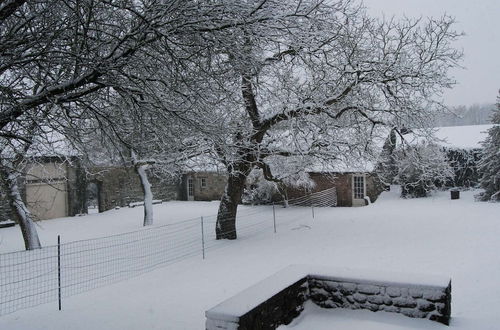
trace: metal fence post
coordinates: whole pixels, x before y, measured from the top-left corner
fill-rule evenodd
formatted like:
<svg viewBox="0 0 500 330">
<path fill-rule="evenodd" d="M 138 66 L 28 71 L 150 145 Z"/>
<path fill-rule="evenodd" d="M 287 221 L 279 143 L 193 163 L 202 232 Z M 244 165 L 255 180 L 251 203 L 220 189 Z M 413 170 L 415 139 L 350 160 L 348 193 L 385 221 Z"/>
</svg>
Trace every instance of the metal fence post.
<svg viewBox="0 0 500 330">
<path fill-rule="evenodd" d="M 58 304 L 59 310 L 60 312 L 62 307 L 61 300 L 61 252 L 60 235 L 58 235 L 57 240 L 57 253 L 58 273 Z"/>
<path fill-rule="evenodd" d="M 274 202 L 272 206 L 273 210 L 273 219 L 274 233 L 276 233 L 276 220 L 275 211 L 275 207 Z"/>
<path fill-rule="evenodd" d="M 315 217 L 314 209 L 314 205 L 311 203 L 312 215 L 313 220 Z"/>
<path fill-rule="evenodd" d="M 204 260 L 205 258 L 205 250 L 204 233 L 204 225 L 203 216 L 201 216 L 201 228 L 202 244 L 202 254 Z"/>
</svg>

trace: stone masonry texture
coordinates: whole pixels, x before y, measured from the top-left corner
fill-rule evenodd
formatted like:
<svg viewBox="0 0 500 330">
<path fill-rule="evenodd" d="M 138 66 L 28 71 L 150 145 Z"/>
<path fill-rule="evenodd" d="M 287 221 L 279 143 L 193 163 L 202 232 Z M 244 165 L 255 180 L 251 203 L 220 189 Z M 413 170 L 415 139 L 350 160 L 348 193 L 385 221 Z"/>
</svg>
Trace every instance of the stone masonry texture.
<svg viewBox="0 0 500 330">
<path fill-rule="evenodd" d="M 360 283 L 355 281 L 318 278 L 307 276 L 263 302 L 243 315 L 235 315 L 238 321 L 225 321 L 221 319 L 207 317 L 206 330 L 227 330 L 238 329 L 242 330 L 275 329 L 280 325 L 288 324 L 302 312 L 304 303 L 309 300 L 323 308 L 367 309 L 374 312 L 381 311 L 399 313 L 412 318 L 423 318 L 449 325 L 451 310 L 451 282 L 445 287 L 397 284 L 364 281 Z"/>
</svg>

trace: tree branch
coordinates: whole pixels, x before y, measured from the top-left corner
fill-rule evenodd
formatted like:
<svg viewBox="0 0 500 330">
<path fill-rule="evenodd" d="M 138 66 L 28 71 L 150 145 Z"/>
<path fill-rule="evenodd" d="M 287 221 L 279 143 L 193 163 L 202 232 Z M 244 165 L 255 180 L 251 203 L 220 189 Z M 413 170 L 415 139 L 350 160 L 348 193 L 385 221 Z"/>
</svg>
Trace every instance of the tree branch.
<svg viewBox="0 0 500 330">
<path fill-rule="evenodd" d="M 17 9 L 23 5 L 26 1 L 27 0 L 7 0 L 5 4 L 4 5 L 0 7 L 0 22 L 4 21 L 6 19 L 13 14 L 14 14 Z"/>
</svg>

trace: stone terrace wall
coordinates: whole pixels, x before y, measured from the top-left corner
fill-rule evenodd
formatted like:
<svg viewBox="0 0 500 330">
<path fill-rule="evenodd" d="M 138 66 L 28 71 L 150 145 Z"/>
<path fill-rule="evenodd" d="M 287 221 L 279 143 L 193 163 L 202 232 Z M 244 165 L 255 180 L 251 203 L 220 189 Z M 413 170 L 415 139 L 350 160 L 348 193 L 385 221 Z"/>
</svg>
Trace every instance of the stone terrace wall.
<svg viewBox="0 0 500 330">
<path fill-rule="evenodd" d="M 279 325 L 288 324 L 302 312 L 304 303 L 309 300 L 324 308 L 366 309 L 375 312 L 380 311 L 400 313 L 413 318 L 425 318 L 448 325 L 450 320 L 451 310 L 451 281 L 440 279 L 414 279 L 415 283 L 409 283 L 405 281 L 381 281 L 381 274 L 375 274 L 372 280 L 368 280 L 366 276 L 345 277 L 346 273 L 341 271 L 339 277 L 310 272 L 297 266 L 292 266 L 285 269 L 232 297 L 206 312 L 206 330 L 225 330 L 276 329 Z M 401 278 L 413 278 L 405 275 Z"/>
<path fill-rule="evenodd" d="M 227 320 L 207 319 L 206 329 L 229 330 L 235 329 L 244 330 L 269 330 L 274 329 L 283 324 L 288 324 L 302 312 L 304 304 L 308 299 L 307 279 L 303 278 L 290 286 L 279 292 L 242 316 L 237 321 L 226 319 Z"/>
<path fill-rule="evenodd" d="M 400 313 L 413 318 L 425 318 L 448 325 L 451 312 L 451 283 L 446 287 L 416 286 L 396 284 L 361 283 L 353 281 L 310 278 L 309 282 L 310 297 L 313 302 L 321 307 L 327 308 L 367 309 L 375 312 L 382 311 Z"/>
</svg>

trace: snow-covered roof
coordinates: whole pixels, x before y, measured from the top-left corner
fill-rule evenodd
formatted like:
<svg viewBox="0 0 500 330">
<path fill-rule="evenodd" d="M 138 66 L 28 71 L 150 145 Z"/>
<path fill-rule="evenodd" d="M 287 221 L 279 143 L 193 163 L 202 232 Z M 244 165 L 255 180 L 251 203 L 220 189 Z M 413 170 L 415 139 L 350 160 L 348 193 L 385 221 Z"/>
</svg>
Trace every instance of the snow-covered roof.
<svg viewBox="0 0 500 330">
<path fill-rule="evenodd" d="M 346 173 L 360 173 L 373 172 L 378 162 L 384 144 L 388 137 L 390 132 L 390 128 L 383 126 L 378 126 L 376 129 L 359 141 L 356 148 L 348 147 L 342 152 L 339 152 L 336 159 L 323 162 L 316 161 L 311 167 L 307 168 L 307 172 L 323 172 Z"/>
<path fill-rule="evenodd" d="M 364 154 L 352 155 L 352 154 L 340 158 L 336 160 L 333 160 L 327 163 L 319 162 L 310 166 L 306 168 L 306 172 L 312 172 L 345 173 L 357 173 L 372 172 L 375 168 L 377 162 L 376 161 L 375 157 L 371 157 L 367 154 L 363 155 Z"/>
<path fill-rule="evenodd" d="M 465 126 L 443 127 L 437 128 L 435 135 L 441 145 L 448 147 L 468 149 L 481 148 L 480 142 L 485 140 L 487 134 L 487 130 L 494 125 L 471 125 L 469 126 Z"/>
</svg>

